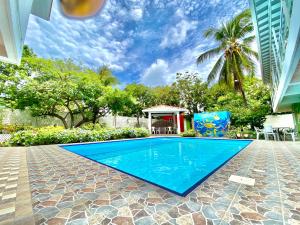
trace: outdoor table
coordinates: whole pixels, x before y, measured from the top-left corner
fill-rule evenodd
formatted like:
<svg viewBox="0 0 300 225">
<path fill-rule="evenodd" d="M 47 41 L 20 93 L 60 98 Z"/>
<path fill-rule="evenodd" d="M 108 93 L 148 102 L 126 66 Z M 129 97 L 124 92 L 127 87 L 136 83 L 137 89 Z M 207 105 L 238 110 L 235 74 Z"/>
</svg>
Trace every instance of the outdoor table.
<svg viewBox="0 0 300 225">
<path fill-rule="evenodd" d="M 281 140 L 280 137 L 280 132 L 284 129 L 293 129 L 290 127 L 272 127 L 275 132 L 277 133 L 279 141 Z"/>
</svg>

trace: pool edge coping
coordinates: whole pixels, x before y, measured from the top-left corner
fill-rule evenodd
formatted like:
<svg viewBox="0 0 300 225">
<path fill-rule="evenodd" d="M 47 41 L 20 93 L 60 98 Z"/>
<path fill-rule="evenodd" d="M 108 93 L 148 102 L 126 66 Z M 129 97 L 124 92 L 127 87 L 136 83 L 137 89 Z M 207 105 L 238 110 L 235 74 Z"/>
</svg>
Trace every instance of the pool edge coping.
<svg viewBox="0 0 300 225">
<path fill-rule="evenodd" d="M 118 139 L 101 141 L 87 142 L 72 143 L 60 144 L 53 144 L 60 147 L 67 146 L 80 145 L 104 143 L 115 142 L 129 141 L 138 140 L 157 138 L 176 138 L 195 139 L 199 139 L 218 140 L 226 140 L 245 141 L 250 141 L 252 142 L 256 140 L 257 139 L 235 139 L 219 137 L 191 137 L 173 136 L 151 136 L 147 137 L 135 138 L 130 138 Z"/>
</svg>

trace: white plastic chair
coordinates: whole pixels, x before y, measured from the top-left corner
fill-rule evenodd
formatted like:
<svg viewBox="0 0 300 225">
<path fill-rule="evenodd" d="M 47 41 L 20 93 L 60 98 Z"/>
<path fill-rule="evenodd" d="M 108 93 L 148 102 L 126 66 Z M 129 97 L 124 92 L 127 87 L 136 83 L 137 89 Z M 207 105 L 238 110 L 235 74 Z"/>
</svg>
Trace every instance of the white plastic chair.
<svg viewBox="0 0 300 225">
<path fill-rule="evenodd" d="M 262 135 L 264 135 L 264 131 L 263 130 L 256 127 L 254 127 L 256 132 L 256 136 L 257 138 L 255 139 L 259 140 L 259 136 Z"/>
<path fill-rule="evenodd" d="M 156 134 L 156 128 L 154 127 L 151 128 L 152 134 Z"/>
<path fill-rule="evenodd" d="M 173 127 L 171 127 L 171 130 L 172 134 L 176 134 L 177 132 L 177 128 Z"/>
<path fill-rule="evenodd" d="M 293 129 L 289 129 L 285 128 L 286 129 L 283 129 L 284 138 L 284 142 L 286 140 L 286 136 L 289 135 L 291 135 L 291 137 L 294 143 L 295 141 L 295 133 Z"/>
<path fill-rule="evenodd" d="M 172 134 L 172 128 L 171 127 L 167 127 L 166 130 L 167 135 L 168 134 Z"/>
<path fill-rule="evenodd" d="M 264 127 L 264 131 L 265 139 L 268 140 L 269 140 L 269 135 L 273 136 L 273 137 L 276 142 L 279 138 L 278 139 L 278 134 L 274 132 L 274 131 L 271 125 L 266 126 Z"/>
</svg>

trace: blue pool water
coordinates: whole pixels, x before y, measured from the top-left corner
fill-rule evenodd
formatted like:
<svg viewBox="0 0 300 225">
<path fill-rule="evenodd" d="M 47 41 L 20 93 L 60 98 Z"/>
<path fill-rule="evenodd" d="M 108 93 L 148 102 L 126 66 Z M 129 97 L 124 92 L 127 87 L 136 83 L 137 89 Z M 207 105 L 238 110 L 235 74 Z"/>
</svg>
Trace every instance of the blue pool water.
<svg viewBox="0 0 300 225">
<path fill-rule="evenodd" d="M 62 146 L 64 149 L 121 171 L 166 189 L 179 195 L 184 196 L 192 190 L 227 161 L 252 142 L 245 140 L 223 140 L 209 139 L 187 138 L 178 138 L 170 137 L 168 138 L 153 138 L 134 140 L 74 145 L 68 145 Z"/>
</svg>

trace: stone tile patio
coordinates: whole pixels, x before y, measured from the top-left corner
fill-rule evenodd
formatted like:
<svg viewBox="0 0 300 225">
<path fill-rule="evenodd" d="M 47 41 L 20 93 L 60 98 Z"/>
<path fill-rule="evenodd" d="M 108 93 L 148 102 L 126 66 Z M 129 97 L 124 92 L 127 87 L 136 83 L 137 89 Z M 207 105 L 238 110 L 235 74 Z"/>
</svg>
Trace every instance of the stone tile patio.
<svg viewBox="0 0 300 225">
<path fill-rule="evenodd" d="M 257 224 L 300 224 L 300 143 L 255 141 L 244 150 L 187 196 L 183 197 L 178 196 L 152 185 L 116 171 L 64 150 L 56 146 L 41 146 L 25 148 L 0 148 L 0 225 L 7 224 L 116 224 L 135 224 L 139 225 L 162 224 Z M 227 181 L 231 174 L 253 178 L 257 181 L 253 187 Z"/>
</svg>

